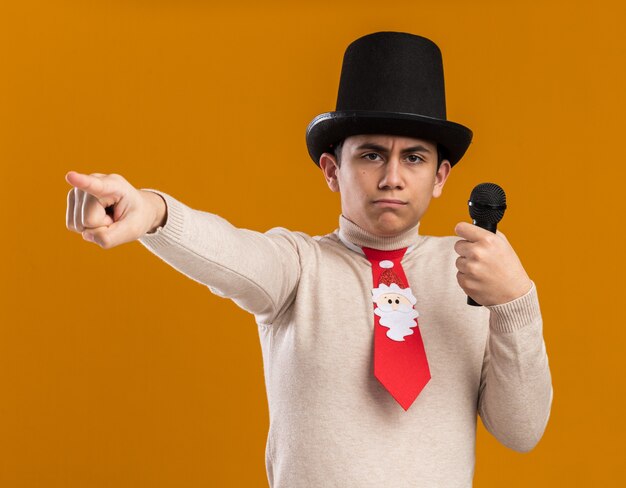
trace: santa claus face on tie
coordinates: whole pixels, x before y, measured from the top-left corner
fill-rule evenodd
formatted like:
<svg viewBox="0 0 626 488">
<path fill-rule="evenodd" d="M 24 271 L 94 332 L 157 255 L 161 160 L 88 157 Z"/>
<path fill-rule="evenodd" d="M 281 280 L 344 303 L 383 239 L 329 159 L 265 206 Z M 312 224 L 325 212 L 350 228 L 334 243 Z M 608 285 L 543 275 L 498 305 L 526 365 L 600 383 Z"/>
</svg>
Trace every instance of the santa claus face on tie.
<svg viewBox="0 0 626 488">
<path fill-rule="evenodd" d="M 375 302 L 379 308 L 383 311 L 394 311 L 398 310 L 403 311 L 408 311 L 413 307 L 407 298 L 399 294 L 392 293 L 388 293 L 380 296 Z"/>
<path fill-rule="evenodd" d="M 409 288 L 401 288 L 395 282 L 390 285 L 382 284 L 372 290 L 373 301 L 376 305 L 374 312 L 379 318 L 380 325 L 389 329 L 386 334 L 389 339 L 396 341 L 405 341 L 404 337 L 414 333 L 413 328 L 417 326 L 417 321 L 415 320 L 419 315 L 412 305 L 417 301 Z"/>
</svg>

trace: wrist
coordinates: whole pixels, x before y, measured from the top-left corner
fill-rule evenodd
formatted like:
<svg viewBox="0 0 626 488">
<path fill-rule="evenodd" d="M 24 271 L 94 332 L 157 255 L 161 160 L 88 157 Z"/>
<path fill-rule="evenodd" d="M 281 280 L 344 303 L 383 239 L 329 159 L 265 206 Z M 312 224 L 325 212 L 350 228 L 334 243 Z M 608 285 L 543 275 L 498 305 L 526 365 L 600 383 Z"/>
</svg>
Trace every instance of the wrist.
<svg viewBox="0 0 626 488">
<path fill-rule="evenodd" d="M 533 287 L 533 283 L 527 275 L 525 279 L 521 278 L 515 283 L 515 287 L 511 288 L 505 293 L 501 293 L 497 298 L 494 303 L 491 303 L 488 305 L 493 306 L 505 304 L 516 300 L 523 296 L 527 295 Z"/>
<path fill-rule="evenodd" d="M 140 190 L 144 198 L 148 203 L 148 207 L 152 209 L 153 219 L 152 217 L 150 227 L 147 233 L 149 234 L 154 233 L 159 227 L 163 227 L 167 221 L 167 206 L 163 197 L 154 192 L 146 190 Z"/>
<path fill-rule="evenodd" d="M 527 275 L 526 275 L 518 281 L 518 285 L 515 291 L 511 296 L 508 301 L 512 301 L 517 299 L 527 294 L 533 288 L 533 283 Z"/>
</svg>

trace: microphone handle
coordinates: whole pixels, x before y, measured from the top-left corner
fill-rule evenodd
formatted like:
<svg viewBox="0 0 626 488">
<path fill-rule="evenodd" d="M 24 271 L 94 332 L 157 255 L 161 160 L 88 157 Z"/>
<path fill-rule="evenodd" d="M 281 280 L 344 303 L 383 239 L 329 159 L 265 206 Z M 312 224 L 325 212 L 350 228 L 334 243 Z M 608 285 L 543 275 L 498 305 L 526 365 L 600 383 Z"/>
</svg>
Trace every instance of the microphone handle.
<svg viewBox="0 0 626 488">
<path fill-rule="evenodd" d="M 497 223 L 483 222 L 479 222 L 475 220 L 473 220 L 473 224 L 476 225 L 493 233 L 496 233 L 497 227 Z M 482 306 L 482 305 L 478 303 L 470 297 L 468 295 L 467 299 L 467 303 L 468 305 L 477 306 Z"/>
</svg>

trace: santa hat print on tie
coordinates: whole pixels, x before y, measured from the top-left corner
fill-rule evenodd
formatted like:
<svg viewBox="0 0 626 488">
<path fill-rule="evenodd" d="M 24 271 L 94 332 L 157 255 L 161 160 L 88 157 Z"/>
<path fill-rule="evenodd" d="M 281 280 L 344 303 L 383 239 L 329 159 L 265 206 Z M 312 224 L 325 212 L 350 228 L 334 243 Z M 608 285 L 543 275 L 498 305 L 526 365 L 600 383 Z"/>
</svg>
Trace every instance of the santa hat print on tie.
<svg viewBox="0 0 626 488">
<path fill-rule="evenodd" d="M 408 248 L 386 251 L 363 247 L 363 252 L 371 264 L 373 279 L 372 299 L 374 304 L 374 375 L 402 407 L 406 411 L 413 403 L 431 377 L 424 346 L 417 320 L 419 313 L 414 307 L 417 301 L 411 289 L 401 264 L 402 259 Z"/>
</svg>

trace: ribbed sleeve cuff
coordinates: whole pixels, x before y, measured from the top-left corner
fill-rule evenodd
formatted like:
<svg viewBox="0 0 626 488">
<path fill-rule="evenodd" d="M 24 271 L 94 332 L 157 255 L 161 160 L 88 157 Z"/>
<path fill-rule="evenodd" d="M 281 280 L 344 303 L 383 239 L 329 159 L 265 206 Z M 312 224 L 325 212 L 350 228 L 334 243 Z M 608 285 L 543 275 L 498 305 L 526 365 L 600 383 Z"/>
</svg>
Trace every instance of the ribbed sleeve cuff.
<svg viewBox="0 0 626 488">
<path fill-rule="evenodd" d="M 179 244 L 184 231 L 186 211 L 186 206 L 181 202 L 172 197 L 166 193 L 153 189 L 143 188 L 139 190 L 154 192 L 163 197 L 166 203 L 167 212 L 167 216 L 165 224 L 157 228 L 154 232 L 145 234 L 138 239 L 143 244 L 154 249 L 158 249 L 172 245 L 172 241 Z"/>
<path fill-rule="evenodd" d="M 532 282 L 532 287 L 526 294 L 516 299 L 506 303 L 497 305 L 487 306 L 490 311 L 490 329 L 499 332 L 512 332 L 539 320 L 541 320 L 541 316 L 536 287 L 534 282 Z"/>
</svg>

